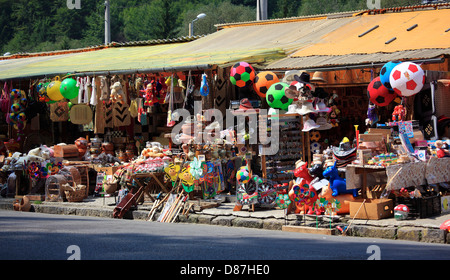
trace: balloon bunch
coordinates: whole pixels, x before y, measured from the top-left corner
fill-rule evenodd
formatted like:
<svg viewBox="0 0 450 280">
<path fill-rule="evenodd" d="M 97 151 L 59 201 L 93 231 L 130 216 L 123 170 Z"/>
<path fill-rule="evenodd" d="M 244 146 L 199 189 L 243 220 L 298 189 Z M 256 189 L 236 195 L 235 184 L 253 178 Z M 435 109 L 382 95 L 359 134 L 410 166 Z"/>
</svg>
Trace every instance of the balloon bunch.
<svg viewBox="0 0 450 280">
<path fill-rule="evenodd" d="M 68 77 L 69 78 L 64 78 L 62 83 L 59 76 L 57 76 L 53 81 L 49 82 L 42 81 L 38 84 L 36 88 L 38 92 L 39 96 L 39 101 L 51 104 L 61 100 L 65 98 L 68 99 L 72 99 L 77 97 L 79 93 L 79 87 L 76 80 L 72 78 Z"/>
<path fill-rule="evenodd" d="M 27 119 L 26 115 L 24 111 L 28 103 L 25 92 L 22 90 L 16 89 L 11 90 L 11 97 L 12 103 L 9 115 L 8 116 L 8 123 L 18 130 L 18 141 L 21 141 L 22 136 L 25 136 L 23 131 L 26 125 L 26 121 Z"/>
</svg>

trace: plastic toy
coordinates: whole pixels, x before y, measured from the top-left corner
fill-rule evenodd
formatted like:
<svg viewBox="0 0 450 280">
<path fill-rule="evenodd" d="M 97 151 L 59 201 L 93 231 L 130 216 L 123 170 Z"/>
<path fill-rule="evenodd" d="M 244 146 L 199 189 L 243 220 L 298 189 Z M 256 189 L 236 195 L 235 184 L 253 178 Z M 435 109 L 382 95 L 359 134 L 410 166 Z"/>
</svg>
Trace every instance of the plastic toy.
<svg viewBox="0 0 450 280">
<path fill-rule="evenodd" d="M 346 214 L 350 213 L 350 203 L 351 201 L 355 201 L 355 197 L 351 194 L 341 194 L 336 196 L 332 194 L 333 190 L 331 189 L 330 185 L 327 185 L 323 187 L 319 196 L 319 201 L 323 201 L 322 204 L 326 204 L 327 206 L 323 206 L 327 208 L 329 203 L 330 204 L 335 203 L 333 204 L 339 205 L 338 209 L 335 209 L 335 213 L 338 214 Z M 324 201 L 326 201 L 326 203 L 323 202 Z"/>
<path fill-rule="evenodd" d="M 255 78 L 256 74 L 256 73 L 252 66 L 246 62 L 238 62 L 231 68 L 230 73 L 230 79 L 233 85 L 235 85 L 239 87 L 243 87 L 250 86 L 253 82 Z"/>
<path fill-rule="evenodd" d="M 204 74 L 202 76 L 202 81 L 200 89 L 200 94 L 203 96 L 207 96 L 209 93 L 209 87 L 207 81 L 207 76 L 208 75 Z"/>
<path fill-rule="evenodd" d="M 305 180 L 305 183 L 309 185 L 314 178 L 310 175 L 307 162 L 304 163 L 294 170 L 294 176 L 298 178 L 301 178 Z"/>
<path fill-rule="evenodd" d="M 381 107 L 389 105 L 397 96 L 397 92 L 391 91 L 386 87 L 383 84 L 380 79 L 380 77 L 376 77 L 376 78 L 372 80 L 369 84 L 367 89 L 368 93 L 369 99 L 372 103 Z"/>
<path fill-rule="evenodd" d="M 266 94 L 271 85 L 279 82 L 279 79 L 276 74 L 270 71 L 265 71 L 257 74 L 254 80 L 253 88 L 256 93 L 262 98 L 266 98 Z"/>
<path fill-rule="evenodd" d="M 79 87 L 77 86 L 77 82 L 75 79 L 71 78 L 67 78 L 63 80 L 60 86 L 60 92 L 64 98 L 71 99 L 72 99 L 77 97 L 79 93 Z"/>
<path fill-rule="evenodd" d="M 403 220 L 407 219 L 410 211 L 408 207 L 406 205 L 402 204 L 398 205 L 394 208 L 394 216 L 396 220 Z"/>
<path fill-rule="evenodd" d="M 266 96 L 266 100 L 268 104 L 271 108 L 283 110 L 287 110 L 289 106 L 293 103 L 293 99 L 288 98 L 285 94 L 285 90 L 289 87 L 288 84 L 281 82 L 278 83 L 272 84 L 267 92 Z"/>
<path fill-rule="evenodd" d="M 336 166 L 337 161 L 336 161 L 333 166 L 331 166 L 327 167 L 323 173 L 323 176 L 328 179 L 330 183 L 330 187 L 332 191 L 332 196 L 337 196 L 341 194 L 352 194 L 355 198 L 358 194 L 357 193 L 357 189 L 347 190 L 346 187 L 346 179 L 340 177 L 338 173 L 338 170 Z"/>
<path fill-rule="evenodd" d="M 392 90 L 392 88 L 390 82 L 390 75 L 394 67 L 401 63 L 401 61 L 390 61 L 383 66 L 380 72 L 380 80 L 381 82 L 387 89 Z"/>
</svg>

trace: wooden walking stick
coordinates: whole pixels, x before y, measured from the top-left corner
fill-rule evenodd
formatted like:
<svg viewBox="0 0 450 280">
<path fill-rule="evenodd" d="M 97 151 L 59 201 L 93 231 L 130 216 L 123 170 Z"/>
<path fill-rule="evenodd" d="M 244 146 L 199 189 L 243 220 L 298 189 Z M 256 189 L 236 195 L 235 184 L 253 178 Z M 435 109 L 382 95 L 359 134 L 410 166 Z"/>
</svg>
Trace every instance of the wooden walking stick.
<svg viewBox="0 0 450 280">
<path fill-rule="evenodd" d="M 178 204 L 180 200 L 182 195 L 180 194 L 179 193 L 176 199 L 172 204 L 169 209 L 167 213 L 163 218 L 161 221 L 162 222 L 167 222 L 167 219 L 171 217 L 172 213 L 173 212 L 175 208 Z"/>
<path fill-rule="evenodd" d="M 184 195 L 183 201 L 182 199 L 181 205 L 179 205 L 178 209 L 172 219 L 171 222 L 172 224 L 175 221 L 179 214 L 182 208 L 184 208 L 186 201 L 188 197 L 188 195 L 186 195 L 185 197 Z"/>
<path fill-rule="evenodd" d="M 155 211 L 156 213 L 156 207 L 161 199 L 162 195 L 162 193 L 158 193 L 156 201 L 153 204 L 151 210 L 150 210 L 148 215 L 147 217 L 147 221 L 150 220 L 150 216 L 153 217 L 152 213 Z"/>
</svg>

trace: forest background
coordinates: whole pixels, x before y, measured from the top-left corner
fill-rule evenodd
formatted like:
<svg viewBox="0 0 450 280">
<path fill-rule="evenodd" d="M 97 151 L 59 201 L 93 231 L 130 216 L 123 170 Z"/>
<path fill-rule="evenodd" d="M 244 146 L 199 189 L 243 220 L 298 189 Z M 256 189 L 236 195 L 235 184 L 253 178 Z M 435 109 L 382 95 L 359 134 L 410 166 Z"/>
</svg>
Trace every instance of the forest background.
<svg viewBox="0 0 450 280">
<path fill-rule="evenodd" d="M 81 9 L 68 9 L 66 0 L 0 0 L 0 56 L 6 53 L 37 52 L 80 48 L 104 44 L 105 0 L 81 0 Z M 144 40 L 175 38 L 188 35 L 188 25 L 199 13 L 205 13 L 206 17 L 195 22 L 194 27 L 194 35 L 206 35 L 216 31 L 215 24 L 249 21 L 256 21 L 256 0 L 152 0 L 148 1 L 136 0 L 110 0 L 111 20 L 111 40 L 117 42 L 139 41 Z M 367 9 L 367 0 L 268 0 L 268 19 L 295 17 L 319 14 L 361 10 Z M 381 0 L 381 8 L 397 7 L 420 4 L 421 0 Z"/>
</svg>

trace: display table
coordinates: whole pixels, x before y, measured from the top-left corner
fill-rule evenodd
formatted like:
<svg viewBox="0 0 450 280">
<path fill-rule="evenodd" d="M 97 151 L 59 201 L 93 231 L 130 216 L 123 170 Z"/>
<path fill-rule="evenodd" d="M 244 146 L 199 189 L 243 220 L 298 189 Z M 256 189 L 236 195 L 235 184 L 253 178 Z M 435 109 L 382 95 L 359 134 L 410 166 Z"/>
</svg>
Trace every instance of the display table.
<svg viewBox="0 0 450 280">
<path fill-rule="evenodd" d="M 425 177 L 429 185 L 430 184 L 435 184 L 443 182 L 450 182 L 450 157 L 445 157 L 447 158 L 431 158 L 428 162 L 425 174 Z"/>
<path fill-rule="evenodd" d="M 397 190 L 408 187 L 430 184 L 435 184 L 450 181 L 450 158 L 436 158 L 432 157 L 426 162 L 414 162 L 392 165 L 385 167 L 370 165 L 357 165 L 349 164 L 346 168 L 346 175 L 347 189 L 362 188 L 362 194 L 365 198 L 368 184 L 367 174 L 369 174 L 378 172 L 375 179 L 378 180 L 377 184 L 388 182 L 386 189 L 388 190 Z"/>
<path fill-rule="evenodd" d="M 148 185 L 149 187 L 149 183 L 146 185 L 141 181 L 151 177 L 157 184 L 161 189 L 161 190 L 166 193 L 170 193 L 169 192 L 165 186 L 158 178 L 156 174 L 156 173 L 151 172 L 149 173 L 134 173 L 131 177 L 131 179 L 135 181 L 138 186 L 139 186 L 143 193 L 146 193 L 151 200 L 154 201 L 154 198 L 150 195 Z"/>
<path fill-rule="evenodd" d="M 373 165 L 356 165 L 350 164 L 346 166 L 346 179 L 347 189 L 363 188 L 362 189 L 361 195 L 363 198 L 367 198 L 367 191 L 368 183 L 367 176 L 368 174 L 377 173 L 378 181 L 386 181 L 385 176 L 386 178 L 386 169 L 387 168 Z"/>
</svg>

